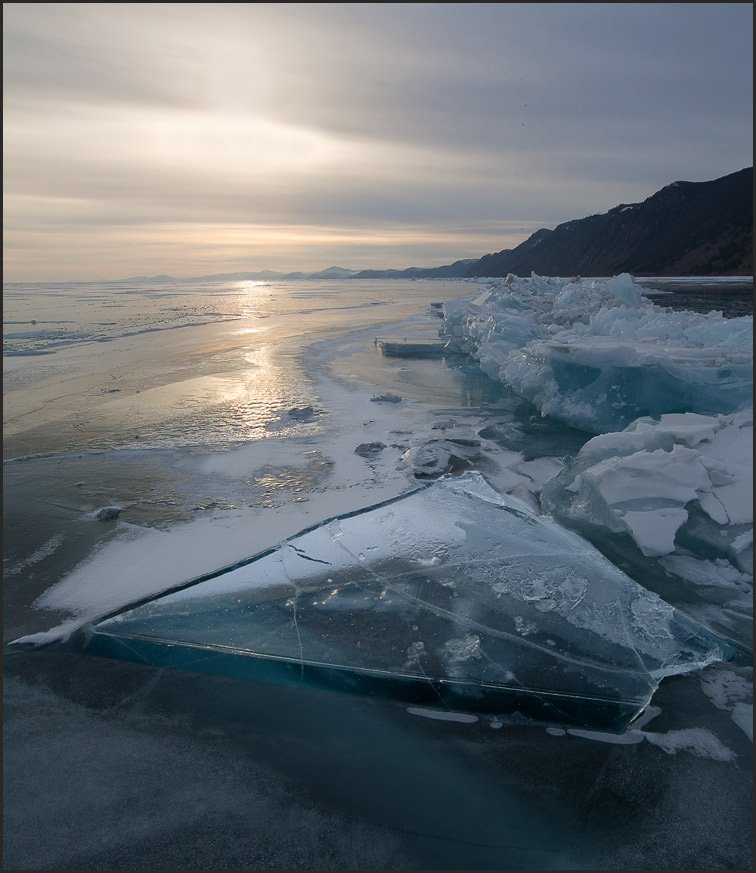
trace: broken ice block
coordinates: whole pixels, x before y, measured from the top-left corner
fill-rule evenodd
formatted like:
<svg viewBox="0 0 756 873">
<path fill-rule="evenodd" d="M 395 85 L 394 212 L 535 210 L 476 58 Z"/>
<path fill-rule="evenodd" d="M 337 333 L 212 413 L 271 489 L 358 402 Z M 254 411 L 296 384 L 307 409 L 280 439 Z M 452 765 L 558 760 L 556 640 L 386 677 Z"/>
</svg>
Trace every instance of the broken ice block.
<svg viewBox="0 0 756 873">
<path fill-rule="evenodd" d="M 414 476 L 419 479 L 426 478 L 431 478 L 466 467 L 470 467 L 480 456 L 480 441 L 473 439 L 448 437 L 450 438 L 428 440 L 418 445 L 412 446 L 403 453 L 400 460 L 400 468 L 411 470 Z"/>
<path fill-rule="evenodd" d="M 600 435 L 587 442 L 569 467 L 545 487 L 541 504 L 553 515 L 569 521 L 583 521 L 615 532 L 628 532 L 645 556 L 672 554 L 682 543 L 697 550 L 730 558 L 744 570 L 752 561 L 752 541 L 746 538 L 753 525 L 753 416 L 750 410 L 731 415 L 707 416 L 692 413 L 663 415 L 657 420 L 645 417 L 634 421 L 624 431 Z"/>
<path fill-rule="evenodd" d="M 626 273 L 608 280 L 533 276 L 529 279 L 494 280 L 472 300 L 450 300 L 443 303 L 444 323 L 440 334 L 449 341 L 449 350 L 471 354 L 490 378 L 500 380 L 537 407 L 542 414 L 558 419 L 574 428 L 594 433 L 619 430 L 640 416 L 692 412 L 708 415 L 736 413 L 753 405 L 753 317 L 726 319 L 721 312 L 699 313 L 666 309 L 643 298 L 640 286 Z"/>
<path fill-rule="evenodd" d="M 727 644 L 627 577 L 584 540 L 512 498 L 496 493 L 477 472 L 445 478 L 393 500 L 319 525 L 254 558 L 95 623 L 85 646 L 90 652 L 154 664 L 260 680 L 325 687 L 448 709 L 513 714 L 543 721 L 620 731 L 646 706 L 662 677 L 691 670 L 732 655 Z"/>
</svg>

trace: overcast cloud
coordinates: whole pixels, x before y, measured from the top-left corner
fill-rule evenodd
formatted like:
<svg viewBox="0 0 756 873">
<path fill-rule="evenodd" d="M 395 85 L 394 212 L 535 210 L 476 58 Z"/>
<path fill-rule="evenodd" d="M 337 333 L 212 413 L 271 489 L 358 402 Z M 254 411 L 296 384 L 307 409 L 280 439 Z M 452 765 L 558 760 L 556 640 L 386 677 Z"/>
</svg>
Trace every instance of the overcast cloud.
<svg viewBox="0 0 756 873">
<path fill-rule="evenodd" d="M 703 182 L 752 165 L 752 5 L 737 4 L 4 4 L 4 168 L 6 281 L 104 277 L 163 272 L 179 275 L 237 270 L 432 265 L 514 246 L 536 229 L 641 200 L 677 178 Z"/>
</svg>

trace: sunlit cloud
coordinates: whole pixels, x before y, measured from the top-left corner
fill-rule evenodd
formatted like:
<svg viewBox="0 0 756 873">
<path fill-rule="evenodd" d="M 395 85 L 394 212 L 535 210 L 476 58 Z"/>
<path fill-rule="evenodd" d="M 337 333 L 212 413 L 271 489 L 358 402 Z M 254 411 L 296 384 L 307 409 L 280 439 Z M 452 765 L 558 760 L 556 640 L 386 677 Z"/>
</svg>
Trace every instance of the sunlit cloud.
<svg viewBox="0 0 756 873">
<path fill-rule="evenodd" d="M 310 272 L 334 265 L 343 265 L 344 254 L 349 253 L 349 266 L 356 269 L 385 267 L 387 263 L 409 263 L 420 266 L 467 257 L 478 257 L 485 252 L 515 245 L 535 230 L 538 224 L 497 223 L 428 228 L 424 226 L 377 226 L 365 228 L 285 225 L 275 226 L 220 224 L 152 224 L 136 226 L 92 225 L 84 234 L 81 227 L 60 226 L 9 228 L 6 241 L 6 258 L 9 271 L 18 268 L 30 257 L 36 257 L 35 271 L 40 280 L 52 280 L 64 273 L 73 278 L 123 277 L 137 273 L 145 261 L 151 265 L 150 272 L 186 276 L 217 272 L 254 271 L 269 269 L 271 263 L 288 265 L 285 270 Z M 103 273 L 103 258 L 108 267 Z"/>
<path fill-rule="evenodd" d="M 6 280 L 145 273 L 248 269 L 307 270 L 338 263 L 349 267 L 430 265 L 510 247 L 538 228 L 643 199 L 674 179 L 706 180 L 752 163 L 752 10 L 748 4 L 15 4 L 4 5 L 4 211 Z"/>
</svg>

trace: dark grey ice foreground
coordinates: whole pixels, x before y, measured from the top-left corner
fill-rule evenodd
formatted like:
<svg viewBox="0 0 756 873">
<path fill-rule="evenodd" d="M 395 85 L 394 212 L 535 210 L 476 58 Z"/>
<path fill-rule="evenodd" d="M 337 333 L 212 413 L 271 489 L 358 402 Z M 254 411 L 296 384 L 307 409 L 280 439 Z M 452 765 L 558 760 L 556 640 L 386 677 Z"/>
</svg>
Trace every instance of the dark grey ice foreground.
<svg viewBox="0 0 756 873">
<path fill-rule="evenodd" d="M 129 660 L 266 681 L 320 686 L 453 710 L 479 711 L 621 732 L 645 708 L 662 678 L 733 657 L 731 646 L 626 576 L 586 541 L 513 498 L 494 491 L 477 472 L 445 478 L 398 498 L 305 531 L 273 550 L 94 624 L 86 641 L 88 651 Z"/>
</svg>

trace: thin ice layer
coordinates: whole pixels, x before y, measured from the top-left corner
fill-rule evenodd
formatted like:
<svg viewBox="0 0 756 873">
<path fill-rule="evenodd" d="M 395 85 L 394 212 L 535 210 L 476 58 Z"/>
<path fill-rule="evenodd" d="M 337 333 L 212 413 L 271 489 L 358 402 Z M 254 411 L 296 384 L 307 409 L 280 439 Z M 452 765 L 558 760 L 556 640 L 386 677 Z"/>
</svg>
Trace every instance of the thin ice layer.
<svg viewBox="0 0 756 873">
<path fill-rule="evenodd" d="M 325 523 L 242 565 L 95 624 L 87 647 L 95 652 L 161 664 L 283 682 L 304 682 L 432 705 L 497 712 L 516 712 L 541 719 L 621 730 L 647 704 L 661 677 L 702 667 L 729 654 L 720 640 L 626 576 L 579 536 L 538 515 L 517 500 L 494 492 L 477 472 L 445 478 L 393 501 Z"/>
</svg>

